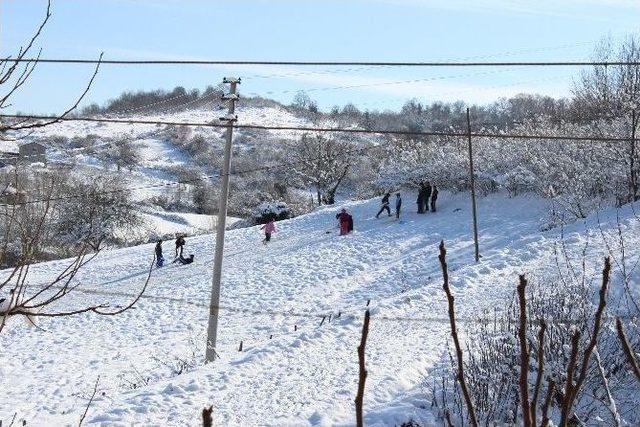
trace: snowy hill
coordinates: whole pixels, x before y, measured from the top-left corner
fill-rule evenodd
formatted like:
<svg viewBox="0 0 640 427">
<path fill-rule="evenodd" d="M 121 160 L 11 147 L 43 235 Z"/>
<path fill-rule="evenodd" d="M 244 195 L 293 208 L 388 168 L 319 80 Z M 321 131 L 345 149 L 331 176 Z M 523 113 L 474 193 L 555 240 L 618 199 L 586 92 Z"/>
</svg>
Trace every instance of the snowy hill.
<svg viewBox="0 0 640 427">
<path fill-rule="evenodd" d="M 190 206 L 172 207 L 171 212 L 162 212 L 157 198 L 171 198 L 178 182 L 203 183 L 209 181 L 207 177 L 219 173 L 218 166 L 211 161 L 216 155 L 205 158 L 196 158 L 203 150 L 190 151 L 180 144 L 188 144 L 194 137 L 201 137 L 205 146 L 216 153 L 222 150 L 223 129 L 193 127 L 176 136 L 177 127 L 165 125 L 64 121 L 23 135 L 24 141 L 39 141 L 47 147 L 47 165 L 39 165 L 44 169 L 69 171 L 73 175 L 90 177 L 101 176 L 114 176 L 127 187 L 142 216 L 143 221 L 140 227 L 129 235 L 126 243 L 146 241 L 155 236 L 165 236 L 175 232 L 197 234 L 210 231 L 212 227 L 203 227 L 180 220 L 180 215 L 192 215 L 203 210 Z M 295 126 L 308 124 L 307 120 L 297 116 L 281 106 L 247 106 L 238 108 L 237 112 L 244 124 L 288 125 Z M 180 111 L 169 111 L 161 113 L 126 112 L 120 115 L 108 115 L 121 120 L 138 120 L 180 122 L 215 122 L 221 114 L 217 109 L 191 108 Z M 117 145 L 124 142 L 132 144 L 137 156 L 126 166 L 116 166 L 118 153 Z M 249 132 L 238 130 L 235 134 L 235 149 L 250 149 L 258 142 L 264 142 L 264 137 L 255 142 Z M 1 143 L 0 148 L 0 159 L 18 150 L 15 143 Z M 155 210 L 164 217 L 157 229 L 158 221 L 148 215 L 148 209 Z M 276 135 L 281 139 L 293 138 L 296 132 L 281 132 Z M 186 193 L 193 185 L 183 184 L 180 190 Z M 192 204 L 192 197 L 185 196 L 183 202 Z M 246 206 L 248 212 L 254 206 Z"/>
<path fill-rule="evenodd" d="M 426 426 L 436 423 L 425 399 L 427 377 L 445 355 L 449 329 L 436 244 L 443 238 L 447 245 L 451 279 L 458 315 L 465 318 L 487 309 L 502 308 L 514 290 L 518 273 L 549 274 L 555 267 L 554 243 L 560 238 L 561 230 L 539 231 L 549 207 L 537 198 L 494 195 L 479 200 L 482 261 L 474 265 L 468 196 L 443 193 L 438 213 L 414 214 L 414 194 L 405 193 L 403 221 L 375 217 L 379 200 L 343 203 L 356 219 L 353 235 L 338 237 L 334 215 L 341 206 L 320 208 L 306 215 L 277 223 L 278 230 L 269 246 L 261 245 L 258 227 L 229 231 L 227 235 L 218 344 L 219 361 L 203 366 L 214 237 L 208 234 L 187 240 L 186 252 L 197 255 L 191 266 L 170 265 L 153 271 L 147 295 L 134 308 L 117 317 L 82 316 L 41 320 L 43 331 L 32 329 L 14 319 L 0 336 L 0 389 L 11 391 L 0 394 L 0 420 L 10 420 L 14 413 L 32 425 L 77 423 L 99 375 L 98 394 L 89 411 L 87 423 L 103 425 L 198 425 L 201 408 L 212 405 L 216 425 L 353 425 L 357 370 L 357 354 L 363 314 L 369 299 L 372 316 L 367 352 L 368 377 L 365 394 L 366 425 L 396 425 L 412 419 Z M 100 253 L 79 275 L 80 289 L 66 300 L 65 309 L 106 301 L 118 306 L 131 299 L 108 293 L 136 293 L 143 285 L 153 252 L 152 244 Z M 640 225 L 629 206 L 617 213 L 614 208 L 562 230 L 568 255 L 579 260 L 587 240 L 591 241 L 586 253 L 591 273 L 600 269 L 604 238 L 614 241 L 618 232 L 616 214 L 627 238 L 628 257 L 637 257 Z M 67 260 L 34 265 L 30 272 L 31 287 L 41 284 L 67 265 Z M 323 314 L 333 316 L 321 324 Z"/>
</svg>

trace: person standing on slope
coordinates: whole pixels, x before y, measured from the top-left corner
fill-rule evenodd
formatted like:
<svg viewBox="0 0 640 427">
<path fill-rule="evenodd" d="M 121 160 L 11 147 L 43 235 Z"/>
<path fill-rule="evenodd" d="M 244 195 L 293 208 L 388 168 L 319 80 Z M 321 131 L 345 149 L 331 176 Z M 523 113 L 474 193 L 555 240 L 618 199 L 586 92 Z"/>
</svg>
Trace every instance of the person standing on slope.
<svg viewBox="0 0 640 427">
<path fill-rule="evenodd" d="M 418 210 L 417 213 L 419 214 L 423 214 L 424 212 L 424 207 L 425 203 L 424 196 L 423 184 L 421 182 L 418 192 L 418 196 L 416 201 Z"/>
<path fill-rule="evenodd" d="M 400 193 L 398 193 L 400 192 L 396 193 L 396 197 L 395 210 L 396 218 L 399 219 L 401 210 L 402 201 Z"/>
<path fill-rule="evenodd" d="M 346 209 L 343 208 L 340 213 L 336 214 L 336 219 L 338 219 L 340 227 L 340 235 L 347 235 L 349 232 L 350 215 L 347 213 Z"/>
<path fill-rule="evenodd" d="M 273 218 L 270 218 L 268 222 L 259 229 L 264 230 L 265 237 L 263 241 L 265 245 L 269 242 L 270 242 L 272 233 L 276 232 L 275 222 Z"/>
<path fill-rule="evenodd" d="M 436 203 L 438 195 L 438 190 L 436 186 L 434 185 L 433 184 L 431 195 L 431 202 L 430 200 L 431 210 L 432 212 L 436 212 Z"/>
<path fill-rule="evenodd" d="M 423 185 L 424 193 L 423 199 L 424 201 L 424 209 L 425 207 L 424 213 L 429 212 L 429 202 L 432 190 L 431 189 L 431 185 L 429 181 L 428 181 Z"/>
<path fill-rule="evenodd" d="M 155 247 L 155 251 L 156 263 L 157 267 L 162 267 L 164 263 L 164 260 L 162 250 L 162 240 L 158 240 Z"/>
<path fill-rule="evenodd" d="M 186 243 L 184 238 L 182 235 L 178 235 L 175 242 L 175 258 L 182 257 L 183 255 L 183 248 L 185 244 Z"/>
<path fill-rule="evenodd" d="M 385 209 L 387 212 L 389 217 L 391 216 L 389 204 L 390 193 L 388 191 L 383 197 L 381 201 L 381 207 L 379 211 L 376 215 L 376 218 L 379 218 L 379 216 Z"/>
</svg>

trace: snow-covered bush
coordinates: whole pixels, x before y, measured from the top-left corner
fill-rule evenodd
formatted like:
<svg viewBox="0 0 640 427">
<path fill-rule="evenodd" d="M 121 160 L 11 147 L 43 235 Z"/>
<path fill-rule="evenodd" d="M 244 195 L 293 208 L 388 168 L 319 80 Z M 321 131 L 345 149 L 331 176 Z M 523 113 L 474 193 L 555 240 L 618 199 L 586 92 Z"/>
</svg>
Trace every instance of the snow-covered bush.
<svg viewBox="0 0 640 427">
<path fill-rule="evenodd" d="M 264 202 L 255 208 L 253 213 L 252 218 L 254 224 L 263 224 L 272 219 L 277 221 L 287 219 L 293 217 L 293 213 L 287 204 L 283 202 Z"/>
<path fill-rule="evenodd" d="M 465 323 L 466 348 L 465 377 L 472 396 L 478 420 L 481 425 L 513 425 L 522 423 L 519 398 L 520 345 L 518 340 L 519 308 L 516 294 L 505 309 L 485 313 L 473 322 Z M 529 390 L 534 389 L 538 368 L 536 357 L 539 348 L 538 333 L 541 319 L 545 321 L 547 328 L 544 342 L 544 367 L 538 405 L 544 400 L 549 381 L 554 380 L 556 392 L 551 402 L 550 419 L 557 419 L 567 379 L 566 374 L 570 357 L 571 337 L 577 329 L 583 338 L 580 345 L 584 350 L 587 338 L 591 334 L 595 309 L 592 292 L 582 282 L 556 277 L 557 287 L 544 280 L 530 285 L 527 294 L 528 344 L 530 353 Z M 596 358 L 592 355 L 586 380 L 576 399 L 574 411 L 586 425 L 614 422 L 607 395 L 607 387 L 612 394 L 623 420 L 630 425 L 640 424 L 640 412 L 633 410 L 636 406 L 635 397 L 640 391 L 640 385 L 629 373 L 624 356 L 618 344 L 612 316 L 607 316 L 600 331 L 597 348 L 607 385 L 603 381 Z M 442 368 L 431 386 L 432 405 L 444 419 L 446 411 L 456 421 L 467 420 L 467 413 L 458 382 L 450 380 L 458 374 L 454 350 L 449 348 L 449 365 Z M 629 324 L 630 329 L 637 331 L 637 325 Z M 637 337 L 633 345 L 638 346 Z"/>
</svg>

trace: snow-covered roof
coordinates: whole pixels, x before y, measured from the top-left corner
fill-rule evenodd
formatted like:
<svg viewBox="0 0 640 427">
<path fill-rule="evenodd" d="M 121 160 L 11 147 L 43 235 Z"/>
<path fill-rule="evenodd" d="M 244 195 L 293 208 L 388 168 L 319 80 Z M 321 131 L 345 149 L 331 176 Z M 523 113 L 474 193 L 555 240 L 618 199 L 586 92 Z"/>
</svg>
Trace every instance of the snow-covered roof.
<svg viewBox="0 0 640 427">
<path fill-rule="evenodd" d="M 0 153 L 18 153 L 18 144 L 14 141 L 8 141 L 0 140 Z"/>
<path fill-rule="evenodd" d="M 18 145 L 19 148 L 26 147 L 33 147 L 35 146 L 45 148 L 47 147 L 43 144 L 39 142 L 35 141 L 30 141 Z"/>
</svg>

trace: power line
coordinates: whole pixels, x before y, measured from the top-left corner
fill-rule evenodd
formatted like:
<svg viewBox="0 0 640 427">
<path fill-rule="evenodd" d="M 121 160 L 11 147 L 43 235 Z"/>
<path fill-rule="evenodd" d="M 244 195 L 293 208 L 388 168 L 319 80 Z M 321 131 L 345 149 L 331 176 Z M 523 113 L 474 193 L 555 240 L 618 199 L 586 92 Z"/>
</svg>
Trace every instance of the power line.
<svg viewBox="0 0 640 427">
<path fill-rule="evenodd" d="M 487 66 L 494 67 L 511 66 L 524 67 L 543 67 L 602 66 L 639 66 L 640 62 L 636 61 L 542 61 L 484 62 L 464 62 L 460 61 L 454 62 L 447 61 L 441 62 L 417 61 L 392 61 L 388 62 L 380 61 L 270 61 L 248 60 L 123 60 L 119 59 L 109 60 L 102 60 L 71 58 L 17 58 L 13 59 L 6 59 L 7 62 L 20 63 L 88 64 L 115 65 L 243 65 L 247 66 L 258 65 L 305 66 L 349 66 L 394 67 L 483 67 Z"/>
<path fill-rule="evenodd" d="M 5 207 L 18 206 L 48 202 L 82 198 L 95 195 L 112 194 L 142 190 L 146 189 L 161 188 L 184 184 L 191 184 L 212 179 L 222 178 L 223 174 L 215 174 L 186 180 L 174 181 L 135 187 L 130 187 L 104 191 L 70 195 L 31 200 L 27 201 L 10 204 L 0 204 L 0 207 Z M 253 173 L 294 166 L 316 160 L 335 157 L 338 156 L 319 156 L 317 157 L 301 159 L 296 161 L 257 167 L 229 172 L 229 175 L 244 175 Z M 352 150 L 345 150 L 338 155 L 363 153 L 371 149 L 379 148 L 376 144 L 370 146 L 357 148 Z"/>
<path fill-rule="evenodd" d="M 225 311 L 249 315 L 261 315 L 316 319 L 326 318 L 330 315 L 334 318 L 359 318 L 362 312 L 354 312 L 347 310 L 330 310 L 326 312 L 313 312 L 313 310 L 298 311 L 290 310 L 279 310 L 247 308 L 227 305 L 218 305 L 217 308 Z M 381 315 L 374 312 L 371 316 L 377 320 L 392 322 L 413 322 L 436 323 L 444 323 L 448 324 L 451 320 L 447 317 L 429 316 L 397 316 Z M 165 301 L 209 309 L 210 305 L 187 299 L 161 295 L 155 295 L 143 294 L 140 298 L 155 301 Z M 73 292 L 105 296 L 113 296 L 131 298 L 136 298 L 138 295 L 125 292 L 97 290 L 98 289 L 73 288 Z M 497 318 L 467 317 L 457 317 L 456 320 L 462 323 L 475 324 L 505 323 L 505 321 Z M 577 324 L 577 321 L 561 321 L 553 323 L 562 324 Z M 623 316 L 624 319 L 628 318 L 635 319 L 637 316 Z M 51 289 L 62 289 L 62 287 L 52 286 Z"/>
<path fill-rule="evenodd" d="M 109 145 L 113 143 L 123 143 L 130 142 L 142 139 L 147 139 L 166 132 L 166 129 L 159 130 L 150 132 L 142 136 L 138 135 L 128 136 L 123 135 L 120 137 L 109 137 L 110 141 L 102 145 Z M 161 115 L 172 112 L 174 113 L 178 110 L 195 103 L 207 100 L 213 96 L 220 94 L 212 93 L 208 93 L 187 101 L 171 106 L 157 113 Z M 113 115 L 117 115 L 135 110 L 143 110 L 161 103 L 171 101 L 182 97 L 189 96 L 189 94 L 183 94 L 163 100 L 151 103 L 138 107 L 112 112 L 105 112 L 103 117 L 108 118 Z M 20 161 L 25 159 L 42 157 L 38 154 L 24 156 L 14 155 L 3 154 L 0 160 L 11 160 Z M 60 150 L 63 154 L 71 155 L 84 154 L 71 152 L 78 149 L 61 148 Z M 89 148 L 95 148 L 95 146 L 81 148 L 78 150 L 85 150 Z"/>
<path fill-rule="evenodd" d="M 299 126 L 272 126 L 253 124 L 235 124 L 233 128 L 242 129 L 311 132 L 326 132 L 360 134 L 400 135 L 409 136 L 453 137 L 464 138 L 469 137 L 469 132 L 413 131 L 372 129 L 342 128 Z M 184 126 L 218 128 L 227 128 L 226 124 L 203 122 L 188 122 L 153 120 L 136 120 L 81 117 L 67 117 L 59 118 L 55 116 L 33 115 L 10 115 L 0 114 L 0 118 L 12 118 L 32 120 L 50 120 L 55 118 L 61 121 L 79 121 L 134 124 L 155 124 L 173 126 Z M 540 134 L 536 135 L 481 132 L 471 132 L 471 136 L 477 138 L 513 139 L 532 140 L 590 141 L 611 142 L 630 142 L 630 137 L 608 137 L 589 135 L 580 136 L 576 135 L 556 135 Z"/>
</svg>

